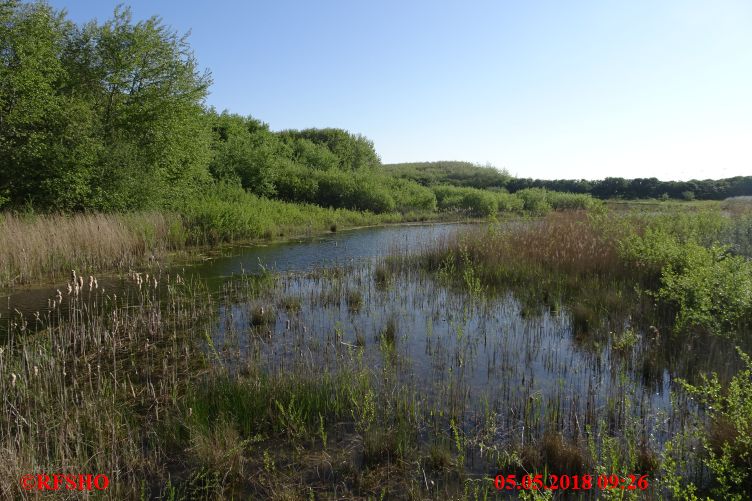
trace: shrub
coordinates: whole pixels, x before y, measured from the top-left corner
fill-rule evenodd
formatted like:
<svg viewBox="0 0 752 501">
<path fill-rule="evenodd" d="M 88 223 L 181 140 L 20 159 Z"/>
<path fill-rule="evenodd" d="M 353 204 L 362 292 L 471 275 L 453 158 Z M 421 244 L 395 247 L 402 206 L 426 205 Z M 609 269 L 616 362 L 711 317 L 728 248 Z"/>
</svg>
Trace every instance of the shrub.
<svg viewBox="0 0 752 501">
<path fill-rule="evenodd" d="M 661 277 L 661 287 L 655 296 L 665 303 L 672 305 L 677 310 L 675 324 L 677 329 L 695 326 L 703 327 L 715 333 L 721 333 L 731 330 L 738 330 L 751 319 L 752 309 L 752 265 L 743 257 L 728 255 L 723 247 L 713 247 L 709 249 L 692 244 L 687 244 L 681 265 L 670 264 L 663 269 Z"/>
<path fill-rule="evenodd" d="M 498 212 L 498 200 L 493 194 L 477 190 L 465 194 L 463 198 L 463 204 L 470 212 L 473 216 L 492 216 Z"/>
<path fill-rule="evenodd" d="M 546 191 L 546 198 L 548 202 L 554 210 L 573 210 L 577 209 L 586 210 L 591 209 L 602 204 L 602 202 L 593 198 L 590 194 L 563 193 L 565 192 Z"/>
<path fill-rule="evenodd" d="M 403 213 L 412 211 L 429 212 L 434 212 L 437 207 L 437 201 L 434 192 L 430 189 L 413 182 L 397 178 L 385 176 L 383 180 L 390 190 L 391 194 L 395 201 L 397 210 Z"/>
<path fill-rule="evenodd" d="M 524 204 L 524 200 L 516 195 L 505 192 L 497 192 L 496 194 L 498 206 L 498 210 L 501 212 L 518 212 L 523 210 Z"/>
<path fill-rule="evenodd" d="M 544 214 L 553 208 L 547 199 L 547 192 L 545 189 L 535 188 L 527 188 L 514 193 L 523 200 L 523 209 L 533 214 L 541 215 Z"/>
<path fill-rule="evenodd" d="M 471 188 L 463 188 L 451 186 L 437 186 L 433 188 L 438 204 L 439 210 L 444 211 L 459 211 L 466 212 L 474 216 L 483 217 L 494 215 L 499 211 L 498 198 L 496 194 L 490 191 Z"/>
<path fill-rule="evenodd" d="M 704 463 L 713 475 L 716 484 L 712 491 L 716 499 L 743 500 L 752 490 L 752 359 L 738 348 L 739 353 L 745 367 L 733 377 L 724 389 L 715 373 L 709 377 L 702 375 L 702 384 L 696 386 L 680 381 L 685 390 L 701 404 L 707 413 L 708 420 L 706 430 L 700 434 L 700 442 L 705 454 Z"/>
<path fill-rule="evenodd" d="M 343 209 L 327 209 L 313 205 L 291 203 L 259 197 L 245 192 L 240 186 L 227 184 L 218 184 L 203 197 L 185 201 L 176 209 L 182 214 L 189 242 L 214 244 L 219 242 L 259 238 L 304 231 L 328 231 L 333 225 L 358 226 L 398 220 L 399 216 L 387 214 L 377 215 L 370 212 L 359 212 Z"/>
</svg>

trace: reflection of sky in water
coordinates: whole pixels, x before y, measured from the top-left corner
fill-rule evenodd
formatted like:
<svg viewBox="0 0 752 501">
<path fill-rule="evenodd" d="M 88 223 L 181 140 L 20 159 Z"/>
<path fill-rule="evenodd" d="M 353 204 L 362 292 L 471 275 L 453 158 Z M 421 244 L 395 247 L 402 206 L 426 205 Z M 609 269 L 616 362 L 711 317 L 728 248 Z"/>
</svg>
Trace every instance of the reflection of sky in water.
<svg viewBox="0 0 752 501">
<path fill-rule="evenodd" d="M 324 266 L 360 263 L 396 250 L 413 251 L 427 246 L 464 225 L 438 224 L 383 227 L 340 232 L 318 237 L 264 245 L 224 247 L 218 256 L 181 269 L 181 275 L 202 277 L 217 292 L 232 274 L 258 271 L 260 263 L 269 269 L 284 273 L 278 295 L 302 295 L 302 311 L 294 316 L 281 311 L 271 341 L 249 336 L 248 316 L 250 304 L 220 304 L 220 319 L 214 331 L 218 346 L 223 344 L 226 324 L 234 325 L 244 354 L 254 352 L 268 367 L 283 370 L 305 360 L 312 368 L 335 367 L 342 350 L 352 349 L 341 343 L 355 344 L 356 336 L 365 340 L 367 363 L 378 368 L 385 362 L 377 338 L 391 316 L 398 320 L 397 365 L 400 377 L 422 391 L 426 406 L 432 401 L 463 402 L 476 409 L 485 401 L 500 413 L 502 429 L 518 430 L 520 414 L 530 395 L 544 403 L 557 402 L 564 426 L 576 426 L 567 421 L 570 408 L 582 413 L 590 404 L 601 417 L 609 395 L 615 399 L 628 394 L 634 416 L 646 417 L 658 440 L 669 432 L 674 420 L 668 422 L 655 411 L 670 410 L 668 394 L 671 373 L 685 376 L 712 368 L 729 374 L 735 369 L 733 348 L 726 340 L 714 339 L 694 348 L 659 352 L 641 342 L 632 355 L 615 356 L 607 344 L 594 350 L 592 340 L 576 341 L 568 314 L 521 315 L 519 303 L 509 295 L 479 305 L 436 285 L 427 278 L 401 277 L 385 292 L 375 289 L 371 266 L 356 266 L 344 286 L 362 292 L 363 308 L 357 313 L 348 312 L 345 302 L 323 308 L 316 299 L 332 287 L 331 281 L 304 277 L 303 273 Z M 4 325 L 14 307 L 28 314 L 46 310 L 48 298 L 53 297 L 56 286 L 22 290 L 0 302 L 0 326 Z M 100 286 L 119 294 L 127 285 L 116 277 L 99 277 Z M 649 375 L 643 371 L 643 363 L 651 356 L 654 361 Z M 344 333 L 339 340 L 334 337 L 335 328 Z M 285 329 L 288 318 L 291 324 L 290 332 Z"/>
<path fill-rule="evenodd" d="M 259 245 L 223 247 L 219 256 L 184 268 L 186 275 L 198 275 L 207 281 L 212 289 L 217 287 L 229 276 L 244 271 L 251 273 L 259 270 L 259 263 L 272 270 L 285 271 L 305 271 L 321 266 L 331 266 L 383 255 L 394 249 L 415 250 L 466 225 L 458 224 L 436 224 L 432 225 L 404 225 L 344 231 L 323 236 Z M 3 319 L 7 319 L 9 313 L 17 309 L 29 315 L 36 311 L 47 311 L 47 300 L 55 295 L 56 287 L 65 292 L 65 283 L 50 286 L 20 289 L 9 296 L 0 296 L 0 325 L 4 325 Z M 99 276 L 99 284 L 109 292 L 119 293 L 125 285 L 119 278 Z"/>
<path fill-rule="evenodd" d="M 318 267 L 346 264 L 385 255 L 394 250 L 412 251 L 417 250 L 454 231 L 468 225 L 456 224 L 438 224 L 434 225 L 406 225 L 347 231 L 340 232 L 314 238 L 231 249 L 233 255 L 215 258 L 191 269 L 205 277 L 225 277 L 245 271 L 250 272 L 258 271 L 260 263 L 268 269 L 282 272 L 289 271 L 308 271 Z"/>
<path fill-rule="evenodd" d="M 379 338 L 390 318 L 396 319 L 397 331 L 396 352 L 399 377 L 421 391 L 421 405 L 431 408 L 433 402 L 458 402 L 458 407 L 481 411 L 485 402 L 500 415 L 499 426 L 507 433 L 521 427 L 520 417 L 532 394 L 544 415 L 547 407 L 557 405 L 566 432 L 573 433 L 578 422 L 569 418 L 575 408 L 581 420 L 589 405 L 594 405 L 597 416 L 602 417 L 609 397 L 619 402 L 625 394 L 633 404 L 629 414 L 638 419 L 644 419 L 659 440 L 667 430 L 659 411 L 670 412 L 668 370 L 660 370 L 653 379 L 644 380 L 637 369 L 646 347 L 640 345 L 631 356 L 612 356 L 609 345 L 594 350 L 576 341 L 568 313 L 555 314 L 545 311 L 538 315 L 521 315 L 519 303 L 510 295 L 484 301 L 473 301 L 463 294 L 451 292 L 427 277 L 401 276 L 387 290 L 379 290 L 375 284 L 372 265 L 355 269 L 340 282 L 298 274 L 283 276 L 272 295 L 278 300 L 290 296 L 300 298 L 301 310 L 297 313 L 288 313 L 266 295 L 258 300 L 223 306 L 213 332 L 217 347 L 237 343 L 241 360 L 249 355 L 267 369 L 285 372 L 295 370 L 335 370 L 344 358 L 349 359 L 358 339 L 365 340 L 365 361 L 369 367 L 382 368 L 386 362 Z M 278 309 L 278 319 L 271 335 L 258 335 L 250 325 L 250 311 L 262 306 L 269 310 Z M 361 291 L 363 302 L 359 312 L 348 311 L 345 297 L 348 290 Z M 330 291 L 338 301 L 323 305 L 322 298 L 330 298 Z M 234 341 L 227 343 L 230 324 Z M 535 426 L 544 426 L 545 418 Z"/>
</svg>

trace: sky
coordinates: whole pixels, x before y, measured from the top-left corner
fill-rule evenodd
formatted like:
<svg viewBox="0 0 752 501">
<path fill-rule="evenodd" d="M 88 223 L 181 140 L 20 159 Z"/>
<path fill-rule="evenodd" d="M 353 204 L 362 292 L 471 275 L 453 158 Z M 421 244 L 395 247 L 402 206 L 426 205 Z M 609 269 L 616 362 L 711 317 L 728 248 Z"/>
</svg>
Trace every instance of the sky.
<svg viewBox="0 0 752 501">
<path fill-rule="evenodd" d="M 504 168 L 516 176 L 550 179 L 569 178 L 601 179 L 610 176 L 683 180 L 752 175 L 752 0 L 582 0 L 488 1 L 431 0 L 202 1 L 136 0 L 129 2 L 136 20 L 158 15 L 181 34 L 190 30 L 189 41 L 201 66 L 210 70 L 214 82 L 206 104 L 261 119 L 274 130 L 337 126 L 370 137 L 384 163 L 417 161 L 462 160 Z M 108 19 L 119 2 L 107 0 L 51 0 L 53 7 L 66 9 L 75 22 Z"/>
</svg>

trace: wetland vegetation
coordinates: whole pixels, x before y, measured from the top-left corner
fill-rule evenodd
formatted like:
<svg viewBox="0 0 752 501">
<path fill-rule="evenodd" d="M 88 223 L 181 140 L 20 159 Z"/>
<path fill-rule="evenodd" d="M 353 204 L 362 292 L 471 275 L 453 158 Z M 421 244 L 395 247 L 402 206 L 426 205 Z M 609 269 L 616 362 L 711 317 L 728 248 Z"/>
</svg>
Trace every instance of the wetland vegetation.
<svg viewBox="0 0 752 501">
<path fill-rule="evenodd" d="M 356 259 L 325 265 L 294 266 L 278 271 L 267 265 L 209 282 L 188 271 L 153 268 L 124 275 L 119 285 L 103 290 L 96 282 L 77 277 L 71 292 L 50 290 L 48 308 L 5 316 L 5 340 L 0 358 L 3 370 L 2 464 L 11 479 L 30 471 L 88 469 L 109 474 L 111 495 L 123 498 L 261 498 L 484 499 L 496 497 L 495 474 L 648 474 L 648 491 L 581 491 L 579 497 L 743 499 L 749 489 L 750 343 L 750 211 L 653 212 L 593 210 L 552 213 L 541 219 L 521 219 L 462 227 L 402 227 L 390 248 L 367 255 L 343 249 Z M 343 247 L 375 230 L 361 230 L 337 239 Z M 19 495 L 16 481 L 2 484 L 7 496 Z M 421 236 L 404 245 L 406 237 L 419 230 Z"/>
<path fill-rule="evenodd" d="M 44 2 L 0 1 L 0 288 L 9 292 L 0 309 L 0 491 L 3 499 L 37 498 L 18 482 L 26 474 L 102 473 L 111 479 L 105 497 L 116 499 L 419 499 L 557 498 L 553 491 L 498 492 L 495 475 L 646 475 L 647 490 L 597 489 L 566 494 L 585 499 L 746 499 L 752 488 L 752 211 L 749 200 L 721 198 L 752 195 L 750 178 L 671 182 L 654 179 L 540 180 L 513 178 L 505 171 L 457 161 L 384 166 L 369 138 L 337 128 L 273 131 L 262 121 L 205 106 L 211 75 L 200 69 L 186 38 L 155 18 L 135 22 L 127 8 L 118 8 L 111 20 L 78 24 Z M 433 223 L 345 231 L 341 229 L 404 222 Z"/>
</svg>

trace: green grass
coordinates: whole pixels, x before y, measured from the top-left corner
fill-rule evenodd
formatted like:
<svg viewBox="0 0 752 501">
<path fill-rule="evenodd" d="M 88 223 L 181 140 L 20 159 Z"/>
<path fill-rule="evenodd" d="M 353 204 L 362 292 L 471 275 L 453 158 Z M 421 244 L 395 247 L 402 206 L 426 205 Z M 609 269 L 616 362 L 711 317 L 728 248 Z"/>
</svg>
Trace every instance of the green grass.
<svg viewBox="0 0 752 501">
<path fill-rule="evenodd" d="M 566 212 L 461 233 L 416 256 L 394 256 L 362 269 L 323 269 L 305 276 L 235 276 L 214 292 L 175 276 L 157 275 L 165 295 L 128 277 L 130 286 L 116 296 L 97 289 L 55 299 L 55 308 L 37 318 L 13 315 L 0 355 L 0 389 L 7 399 L 0 417 L 0 463 L 7 481 L 0 483 L 0 496 L 11 499 L 21 496 L 17 479 L 32 470 L 69 467 L 109 473 L 112 498 L 243 498 L 272 499 L 345 498 L 480 499 L 494 495 L 494 473 L 649 474 L 654 495 L 683 490 L 676 483 L 696 482 L 695 490 L 732 498 L 749 487 L 749 367 L 725 382 L 721 377 L 688 382 L 669 423 L 670 433 L 681 429 L 661 452 L 645 421 L 653 408 L 633 398 L 632 391 L 647 388 L 632 380 L 655 370 L 661 382 L 667 366 L 656 360 L 660 352 L 708 345 L 721 334 L 743 336 L 746 327 L 734 313 L 749 261 L 740 255 L 717 254 L 718 245 L 744 246 L 746 216 L 703 211 L 693 214 L 630 214 Z M 512 390 L 508 385 L 527 363 L 520 354 L 496 363 L 496 353 L 521 353 L 540 338 L 538 318 L 561 319 L 571 316 L 573 348 L 600 360 L 611 379 L 602 401 L 563 388 L 547 397 L 532 381 Z M 484 331 L 499 313 L 496 293 L 514 292 L 524 325 L 536 329 L 512 345 L 505 330 Z M 669 329 L 646 340 L 641 325 L 660 317 L 653 309 L 655 300 L 669 312 Z M 488 364 L 488 393 L 473 394 L 477 381 L 466 377 L 475 366 Z M 572 369 L 552 351 L 544 359 L 556 376 Z M 704 483 L 685 468 L 685 463 L 713 474 Z M 425 309 L 425 331 L 405 311 Z M 696 377 L 698 359 L 680 359 Z M 706 296 L 702 284 L 714 276 L 719 281 Z M 682 310 L 708 314 L 677 321 Z M 314 329 L 322 319 L 332 320 L 333 329 Z M 417 289 L 414 296 L 402 295 L 408 283 Z M 669 299 L 694 294 L 678 306 Z"/>
<path fill-rule="evenodd" d="M 328 209 L 313 205 L 290 203 L 258 197 L 247 193 L 240 189 L 226 188 L 203 198 L 190 200 L 163 212 L 143 212 L 116 214 L 74 214 L 70 215 L 0 214 L 0 262 L 0 288 L 67 276 L 73 268 L 89 274 L 115 270 L 125 270 L 157 261 L 166 261 L 171 252 L 195 246 L 319 234 L 339 229 L 403 222 L 435 219 L 439 215 L 431 213 L 402 213 L 377 214 L 340 209 Z"/>
</svg>

